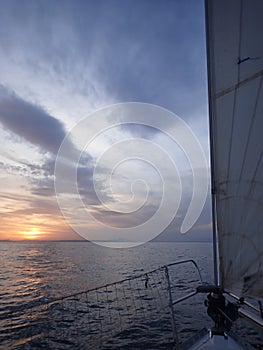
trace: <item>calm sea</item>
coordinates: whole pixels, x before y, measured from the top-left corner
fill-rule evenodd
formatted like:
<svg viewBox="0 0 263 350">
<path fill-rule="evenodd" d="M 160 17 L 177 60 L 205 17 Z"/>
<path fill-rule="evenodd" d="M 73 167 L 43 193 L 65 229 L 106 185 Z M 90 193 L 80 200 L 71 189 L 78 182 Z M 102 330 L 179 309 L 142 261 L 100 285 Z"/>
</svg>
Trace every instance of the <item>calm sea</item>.
<svg viewBox="0 0 263 350">
<path fill-rule="evenodd" d="M 0 245 L 1 287 L 1 309 L 11 304 L 26 303 L 42 297 L 52 298 L 96 287 L 122 279 L 143 271 L 147 272 L 164 264 L 177 260 L 192 258 L 196 260 L 202 271 L 205 280 L 212 282 L 212 248 L 210 243 L 149 243 L 142 246 L 126 249 L 114 249 L 102 247 L 88 242 L 33 242 L 25 243 L 3 242 Z"/>
<path fill-rule="evenodd" d="M 168 300 L 165 269 L 159 267 L 169 262 L 190 258 L 194 258 L 200 267 L 205 282 L 212 282 L 212 247 L 210 243 L 149 243 L 138 247 L 126 249 L 113 249 L 101 247 L 88 242 L 32 242 L 26 243 L 0 242 L 1 283 L 0 298 L 0 349 L 141 349 L 173 349 L 172 331 Z M 203 303 L 204 295 L 185 302 L 176 311 L 176 323 L 184 341 L 190 333 L 198 330 L 209 323 Z M 189 292 L 192 285 L 198 283 L 198 276 L 192 267 L 174 266 L 171 272 L 172 283 L 174 283 L 179 297 Z M 111 283 L 123 280 L 125 281 L 115 284 Z M 192 310 L 198 304 L 197 311 Z M 156 270 L 147 274 L 150 270 Z"/>
</svg>

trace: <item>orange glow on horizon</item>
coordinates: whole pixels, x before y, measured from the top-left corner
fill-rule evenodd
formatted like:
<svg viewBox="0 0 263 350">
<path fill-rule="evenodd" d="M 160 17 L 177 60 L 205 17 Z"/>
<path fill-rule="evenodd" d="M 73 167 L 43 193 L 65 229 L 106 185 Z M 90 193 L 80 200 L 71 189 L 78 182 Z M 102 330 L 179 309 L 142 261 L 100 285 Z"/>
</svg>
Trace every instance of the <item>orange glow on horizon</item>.
<svg viewBox="0 0 263 350">
<path fill-rule="evenodd" d="M 34 228 L 29 231 L 23 232 L 21 232 L 22 237 L 25 239 L 33 240 L 38 239 L 40 239 L 42 235 L 42 234 L 39 230 Z"/>
<path fill-rule="evenodd" d="M 3 222 L 0 230 L 0 240 L 21 241 L 35 241 L 39 240 L 41 241 L 45 240 L 49 241 L 56 240 L 78 240 L 82 238 L 59 218 L 55 218 L 55 219 L 48 217 L 48 219 L 38 220 L 38 222 L 31 223 L 31 225 L 27 222 L 23 222 L 23 218 L 20 217 L 19 220 L 12 220 L 7 220 Z M 19 221 L 19 223 L 16 222 Z"/>
</svg>

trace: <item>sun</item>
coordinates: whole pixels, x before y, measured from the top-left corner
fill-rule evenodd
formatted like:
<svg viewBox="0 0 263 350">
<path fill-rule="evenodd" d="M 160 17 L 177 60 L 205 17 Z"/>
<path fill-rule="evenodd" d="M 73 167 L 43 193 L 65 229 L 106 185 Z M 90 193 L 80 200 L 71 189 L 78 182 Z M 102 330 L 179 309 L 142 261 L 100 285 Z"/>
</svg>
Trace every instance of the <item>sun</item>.
<svg viewBox="0 0 263 350">
<path fill-rule="evenodd" d="M 41 232 L 40 231 L 36 229 L 32 229 L 32 230 L 24 232 L 23 233 L 24 238 L 27 239 L 31 240 L 38 239 L 40 238 L 41 234 Z"/>
</svg>

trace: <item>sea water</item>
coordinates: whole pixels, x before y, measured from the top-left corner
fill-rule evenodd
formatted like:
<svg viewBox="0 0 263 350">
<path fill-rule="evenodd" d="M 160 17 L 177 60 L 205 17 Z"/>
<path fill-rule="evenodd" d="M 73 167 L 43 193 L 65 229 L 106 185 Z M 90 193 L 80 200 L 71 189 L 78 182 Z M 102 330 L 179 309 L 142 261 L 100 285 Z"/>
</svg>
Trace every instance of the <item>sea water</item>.
<svg viewBox="0 0 263 350">
<path fill-rule="evenodd" d="M 151 243 L 128 249 L 114 249 L 102 247 L 88 242 L 30 242 L 0 242 L 1 281 L 0 300 L 0 326 L 1 342 L 0 349 L 38 349 L 42 348 L 59 349 L 138 349 L 142 346 L 146 349 L 173 349 L 172 329 L 166 294 L 161 294 L 167 289 L 163 286 L 165 274 L 160 268 L 155 274 L 149 274 L 149 285 L 152 289 L 148 287 L 148 280 L 137 279 L 111 286 L 112 282 L 129 279 L 148 272 L 172 261 L 194 258 L 199 266 L 204 281 L 212 283 L 212 243 L 193 242 L 189 243 L 175 242 Z M 202 301 L 205 296 L 186 301 L 178 307 L 175 315 L 178 328 L 181 332 L 183 340 L 209 322 Z M 190 285 L 197 282 L 187 267 L 175 269 L 172 277 L 181 291 L 186 293 Z M 66 300 L 62 300 L 47 307 L 46 303 L 72 294 L 95 289 L 94 291 Z M 132 316 L 133 308 L 141 314 L 133 323 Z M 138 288 L 138 282 L 146 287 L 144 296 Z M 96 339 L 91 345 L 86 341 L 93 334 Z M 105 289 L 96 289 L 106 284 L 111 285 Z M 107 334 L 107 341 L 99 342 Z M 115 317 L 122 313 L 121 317 Z"/>
<path fill-rule="evenodd" d="M 96 287 L 122 279 L 143 271 L 147 272 L 160 266 L 173 261 L 191 258 L 195 259 L 201 269 L 204 281 L 211 282 L 212 278 L 212 248 L 211 243 L 202 243 L 198 242 L 184 243 L 167 242 L 163 243 L 148 243 L 138 247 L 123 249 L 115 249 L 102 247 L 88 242 L 30 242 L 0 242 L 1 289 L 0 293 L 1 301 L 1 310 L 12 304 L 26 303 L 41 297 L 49 298 L 61 296 Z"/>
</svg>

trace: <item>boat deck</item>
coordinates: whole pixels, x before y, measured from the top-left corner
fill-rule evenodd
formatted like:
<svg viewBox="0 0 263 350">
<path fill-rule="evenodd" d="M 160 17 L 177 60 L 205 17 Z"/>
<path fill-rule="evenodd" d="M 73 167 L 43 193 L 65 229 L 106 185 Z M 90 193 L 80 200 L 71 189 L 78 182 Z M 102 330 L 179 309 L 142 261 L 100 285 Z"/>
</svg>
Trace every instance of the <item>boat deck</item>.
<svg viewBox="0 0 263 350">
<path fill-rule="evenodd" d="M 224 337 L 225 336 L 219 335 L 215 335 L 211 336 L 211 332 L 207 330 L 207 333 L 198 340 L 194 345 L 189 348 L 189 350 L 220 350 L 224 349 L 229 350 L 244 350 L 244 348 L 239 345 L 232 337 L 228 335 Z"/>
</svg>

